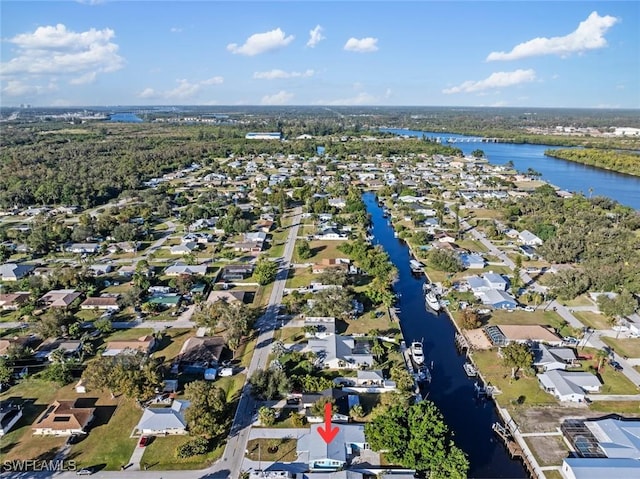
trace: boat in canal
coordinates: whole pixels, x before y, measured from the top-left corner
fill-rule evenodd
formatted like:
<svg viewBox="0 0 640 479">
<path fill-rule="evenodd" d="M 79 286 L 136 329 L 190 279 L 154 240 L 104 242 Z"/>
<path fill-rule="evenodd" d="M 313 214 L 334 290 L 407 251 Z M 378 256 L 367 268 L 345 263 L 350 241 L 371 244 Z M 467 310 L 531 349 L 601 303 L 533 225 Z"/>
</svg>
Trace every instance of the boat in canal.
<svg viewBox="0 0 640 479">
<path fill-rule="evenodd" d="M 418 261 L 414 259 L 413 259 L 409 261 L 410 265 L 410 268 L 412 273 L 418 275 L 419 275 L 424 273 L 424 269 L 422 264 Z"/>
<path fill-rule="evenodd" d="M 440 300 L 437 293 L 433 288 L 431 284 L 425 283 L 423 286 L 423 291 L 425 295 L 425 301 L 428 307 L 434 311 L 439 312 L 441 308 Z"/>
<path fill-rule="evenodd" d="M 468 362 L 466 362 L 463 367 L 463 368 L 465 372 L 468 377 L 473 377 L 477 376 L 478 372 L 476 368 L 472 363 Z"/>
<path fill-rule="evenodd" d="M 423 347 L 422 343 L 418 341 L 414 341 L 411 345 L 410 350 L 411 356 L 416 365 L 420 366 L 424 364 L 424 356 Z"/>
</svg>

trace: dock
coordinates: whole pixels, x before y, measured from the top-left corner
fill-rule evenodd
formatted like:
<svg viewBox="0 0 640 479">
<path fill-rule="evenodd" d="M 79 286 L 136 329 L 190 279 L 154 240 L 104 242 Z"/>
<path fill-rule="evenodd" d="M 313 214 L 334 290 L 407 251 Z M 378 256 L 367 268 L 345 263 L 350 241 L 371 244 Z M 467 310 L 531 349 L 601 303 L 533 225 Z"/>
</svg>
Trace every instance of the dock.
<svg viewBox="0 0 640 479">
<path fill-rule="evenodd" d="M 537 478 L 541 477 L 537 470 L 540 467 L 536 468 L 537 464 L 534 458 L 529 456 L 523 449 L 513 435 L 509 427 L 505 426 L 497 422 L 492 425 L 493 431 L 502 439 L 509 454 L 512 459 L 520 459 L 527 470 L 531 478 Z M 512 427 L 517 427 L 512 421 Z M 545 477 L 543 473 L 542 477 Z"/>
</svg>

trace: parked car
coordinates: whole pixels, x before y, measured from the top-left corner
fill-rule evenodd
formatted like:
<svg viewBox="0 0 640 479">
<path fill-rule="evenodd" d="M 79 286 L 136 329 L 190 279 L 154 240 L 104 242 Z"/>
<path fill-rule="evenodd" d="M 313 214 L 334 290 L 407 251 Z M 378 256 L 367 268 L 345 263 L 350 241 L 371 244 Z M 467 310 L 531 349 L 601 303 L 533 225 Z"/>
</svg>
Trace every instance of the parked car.
<svg viewBox="0 0 640 479">
<path fill-rule="evenodd" d="M 138 445 L 140 447 L 144 447 L 148 445 L 150 437 L 148 436 L 143 435 L 140 439 Z"/>
<path fill-rule="evenodd" d="M 523 309 L 524 311 L 529 312 L 534 312 L 535 310 L 536 309 L 530 306 L 525 306 Z"/>
<path fill-rule="evenodd" d="M 226 368 L 221 368 L 218 372 L 218 376 L 223 377 L 232 376 L 233 374 L 233 368 L 229 367 L 224 367 Z"/>
<path fill-rule="evenodd" d="M 614 360 L 612 360 L 608 362 L 611 366 L 613 368 L 617 371 L 621 371 L 623 369 L 622 365 L 618 362 Z"/>
<path fill-rule="evenodd" d="M 77 476 L 78 475 L 92 475 L 95 471 L 93 467 L 86 467 L 76 471 Z"/>
</svg>

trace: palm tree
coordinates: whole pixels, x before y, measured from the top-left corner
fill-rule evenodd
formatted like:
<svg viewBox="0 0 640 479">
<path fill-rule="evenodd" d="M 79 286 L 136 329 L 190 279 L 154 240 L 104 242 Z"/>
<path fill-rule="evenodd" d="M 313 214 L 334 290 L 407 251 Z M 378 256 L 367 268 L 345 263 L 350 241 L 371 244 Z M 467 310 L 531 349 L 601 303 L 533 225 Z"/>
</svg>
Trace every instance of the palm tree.
<svg viewBox="0 0 640 479">
<path fill-rule="evenodd" d="M 596 352 L 596 358 L 598 359 L 598 363 L 597 372 L 600 373 L 601 368 L 603 365 L 605 360 L 609 357 L 609 353 L 606 349 L 601 349 Z"/>
</svg>

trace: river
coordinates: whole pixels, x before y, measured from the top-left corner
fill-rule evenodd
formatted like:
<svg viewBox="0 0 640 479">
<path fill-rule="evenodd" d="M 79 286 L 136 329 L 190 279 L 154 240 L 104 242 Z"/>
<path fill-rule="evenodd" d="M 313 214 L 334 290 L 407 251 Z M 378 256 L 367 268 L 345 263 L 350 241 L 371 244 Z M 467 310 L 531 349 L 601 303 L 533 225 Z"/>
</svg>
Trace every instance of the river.
<svg viewBox="0 0 640 479">
<path fill-rule="evenodd" d="M 499 419 L 491 401 L 477 400 L 474 388 L 475 381 L 467 377 L 463 369 L 466 356 L 458 354 L 454 341 L 455 330 L 446 313 L 434 314 L 426 310 L 422 292 L 424 277 L 418 279 L 412 275 L 409 266 L 410 252 L 406 244 L 394 237 L 393 229 L 383 217 L 382 208 L 378 206 L 374 193 L 368 192 L 362 196 L 372 220 L 374 243 L 383 247 L 398 270 L 399 278 L 393 288 L 401 295 L 398 306 L 402 332 L 408 345 L 415 340 L 424 342 L 425 364 L 433 363 L 431 386 L 427 387 L 428 396 L 441 410 L 448 425 L 455 433 L 455 441 L 468 455 L 471 466 L 468 477 L 473 478 L 528 478 L 522 463 L 510 459 L 505 448 L 491 428 Z"/>
<path fill-rule="evenodd" d="M 581 192 L 586 196 L 591 194 L 605 196 L 615 200 L 624 205 L 640 210 L 640 177 L 622 174 L 582 164 L 545 156 L 544 151 L 548 149 L 556 149 L 563 147 L 541 145 L 503 143 L 456 142 L 451 145 L 460 149 L 468 156 L 474 149 L 481 149 L 491 164 L 505 164 L 511 160 L 518 171 L 526 171 L 529 167 L 541 173 L 543 179 L 565 190 L 573 192 Z M 473 137 L 456 134 L 400 129 L 382 129 L 382 131 L 403 135 L 431 138 L 435 137 L 461 139 L 468 139 Z"/>
</svg>

